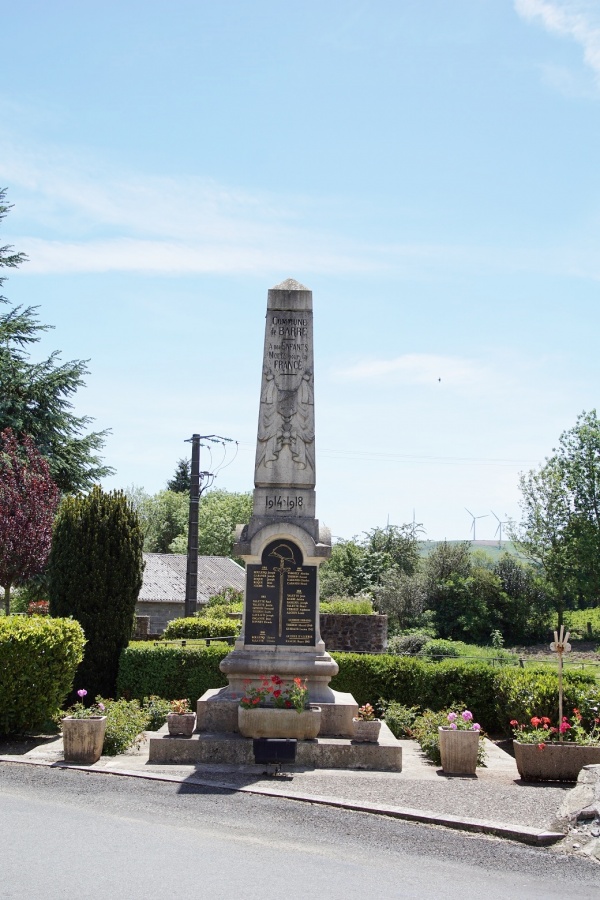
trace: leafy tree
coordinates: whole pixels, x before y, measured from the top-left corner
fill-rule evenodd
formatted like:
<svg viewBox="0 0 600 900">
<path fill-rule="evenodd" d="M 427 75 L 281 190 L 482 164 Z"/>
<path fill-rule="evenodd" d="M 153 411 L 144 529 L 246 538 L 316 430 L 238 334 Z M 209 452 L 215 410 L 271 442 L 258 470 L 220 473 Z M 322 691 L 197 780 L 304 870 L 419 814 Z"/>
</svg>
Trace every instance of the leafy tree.
<svg viewBox="0 0 600 900">
<path fill-rule="evenodd" d="M 84 383 L 83 377 L 88 373 L 86 361 L 77 360 L 60 364 L 57 350 L 40 362 L 31 362 L 27 348 L 40 341 L 40 335 L 50 327 L 39 323 L 35 307 L 16 306 L 0 316 L 0 431 L 10 426 L 16 434 L 30 434 L 39 452 L 48 460 L 52 477 L 62 492 L 73 492 L 89 488 L 99 479 L 114 472 L 102 464 L 98 452 L 103 446 L 107 431 L 84 433 L 91 420 L 88 416 L 77 417 L 72 411 L 71 398 Z M 12 246 L 0 247 L 0 267 L 16 268 L 27 259 L 23 253 L 12 253 Z M 12 207 L 5 203 L 6 189 L 0 191 L 0 222 Z M 7 304 L 6 297 L 0 297 L 0 304 Z M 1 287 L 6 278 L 0 278 Z"/>
<path fill-rule="evenodd" d="M 191 463 L 189 459 L 181 459 L 178 462 L 173 478 L 167 484 L 167 489 L 172 492 L 183 493 L 189 496 L 191 480 Z"/>
<path fill-rule="evenodd" d="M 427 604 L 427 595 L 424 577 L 420 574 L 408 574 L 395 566 L 383 573 L 380 583 L 373 589 L 375 606 L 380 613 L 388 616 L 389 631 L 394 632 L 423 627 L 423 617 Z"/>
<path fill-rule="evenodd" d="M 212 490 L 201 496 L 199 508 L 199 554 L 232 557 L 235 529 L 238 524 L 247 524 L 252 514 L 252 494 L 229 492 L 225 490 Z M 170 545 L 170 552 L 187 553 L 187 542 L 188 522 L 186 517 L 185 528 L 177 538 Z"/>
<path fill-rule="evenodd" d="M 142 533 L 137 515 L 122 492 L 105 493 L 97 486 L 87 495 L 63 498 L 57 517 L 48 565 L 50 612 L 53 616 L 72 616 L 82 624 L 87 641 L 84 657 L 77 674 L 77 683 L 88 691 L 89 696 L 114 696 L 119 658 L 122 649 L 127 646 L 132 633 L 136 602 L 142 582 Z"/>
<path fill-rule="evenodd" d="M 168 490 L 162 490 L 152 497 L 142 492 L 136 499 L 135 506 L 139 514 L 144 537 L 144 551 L 155 553 L 165 553 L 174 552 L 171 547 L 174 541 L 187 530 L 189 510 L 189 497 L 184 494 Z"/>
<path fill-rule="evenodd" d="M 411 523 L 398 526 L 377 527 L 366 533 L 364 544 L 367 553 L 372 554 L 376 553 L 387 555 L 385 570 L 393 566 L 401 572 L 411 575 L 416 571 L 420 561 L 419 546 L 419 535 L 423 530 L 421 525 Z"/>
<path fill-rule="evenodd" d="M 50 550 L 53 520 L 58 500 L 58 489 L 50 477 L 47 463 L 37 450 L 29 437 L 24 437 L 20 445 L 11 429 L 5 429 L 0 435 L 0 583 L 4 589 L 4 607 L 6 616 L 10 614 L 10 597 L 11 587 L 37 575 L 43 570 Z"/>
</svg>

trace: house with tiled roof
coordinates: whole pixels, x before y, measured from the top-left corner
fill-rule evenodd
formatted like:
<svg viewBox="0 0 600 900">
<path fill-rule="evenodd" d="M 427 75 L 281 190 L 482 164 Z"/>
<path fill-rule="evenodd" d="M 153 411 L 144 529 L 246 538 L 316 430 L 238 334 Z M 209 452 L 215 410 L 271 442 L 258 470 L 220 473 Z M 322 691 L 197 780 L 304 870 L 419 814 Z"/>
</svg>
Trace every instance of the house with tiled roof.
<svg viewBox="0 0 600 900">
<path fill-rule="evenodd" d="M 148 634 L 161 634 L 170 620 L 184 616 L 185 608 L 185 598 L 187 558 L 185 554 L 173 554 L 143 553 L 145 565 L 142 585 L 136 607 L 136 617 L 149 617 Z M 229 587 L 244 591 L 245 569 L 234 561 L 226 557 L 214 556 L 198 556 L 198 606 L 207 603 L 210 597 Z"/>
</svg>

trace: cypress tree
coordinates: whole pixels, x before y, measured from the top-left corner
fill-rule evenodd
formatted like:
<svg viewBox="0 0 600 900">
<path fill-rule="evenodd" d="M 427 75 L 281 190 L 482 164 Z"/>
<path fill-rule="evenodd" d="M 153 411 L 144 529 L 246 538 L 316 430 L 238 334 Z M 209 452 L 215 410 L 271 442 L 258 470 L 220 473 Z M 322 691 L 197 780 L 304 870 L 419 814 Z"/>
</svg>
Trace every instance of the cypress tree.
<svg viewBox="0 0 600 900">
<path fill-rule="evenodd" d="M 85 688 L 92 699 L 98 694 L 107 697 L 114 696 L 120 652 L 130 641 L 133 628 L 136 602 L 142 582 L 143 562 L 142 553 L 143 537 L 137 514 L 121 491 L 106 493 L 96 485 L 89 494 L 64 498 L 56 520 L 48 567 L 50 611 L 52 616 L 71 616 L 82 624 L 87 642 L 83 660 L 76 675 L 75 688 Z"/>
</svg>

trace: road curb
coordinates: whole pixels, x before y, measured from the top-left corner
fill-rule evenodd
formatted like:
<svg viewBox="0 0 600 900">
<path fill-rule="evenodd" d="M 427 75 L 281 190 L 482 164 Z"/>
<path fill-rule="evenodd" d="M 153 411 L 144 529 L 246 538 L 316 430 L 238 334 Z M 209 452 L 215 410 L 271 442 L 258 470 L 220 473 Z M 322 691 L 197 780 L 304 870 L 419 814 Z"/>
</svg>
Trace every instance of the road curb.
<svg viewBox="0 0 600 900">
<path fill-rule="evenodd" d="M 40 766 L 65 769 L 74 769 L 94 774 L 112 775 L 181 784 L 193 784 L 204 787 L 302 802 L 389 817 L 409 821 L 496 836 L 535 846 L 547 846 L 564 839 L 564 834 L 534 827 L 496 822 L 490 820 L 469 818 L 377 803 L 358 802 L 332 797 L 280 790 L 259 786 L 239 786 L 226 782 L 204 779 L 198 776 L 181 776 L 134 770 L 78 765 L 61 761 L 55 762 L 0 756 L 0 762 Z"/>
</svg>

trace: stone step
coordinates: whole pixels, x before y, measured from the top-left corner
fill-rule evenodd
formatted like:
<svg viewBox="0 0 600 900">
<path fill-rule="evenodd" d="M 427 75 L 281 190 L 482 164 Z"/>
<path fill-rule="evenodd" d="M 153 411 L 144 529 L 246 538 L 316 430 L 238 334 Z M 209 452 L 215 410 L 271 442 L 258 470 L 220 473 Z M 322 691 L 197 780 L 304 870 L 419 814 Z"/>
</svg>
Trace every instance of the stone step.
<svg viewBox="0 0 600 900">
<path fill-rule="evenodd" d="M 296 765 L 302 767 L 332 769 L 356 769 L 398 772 L 402 771 L 402 746 L 383 722 L 378 743 L 362 743 L 344 738 L 319 738 L 307 741 L 298 741 L 297 748 Z M 254 763 L 253 740 L 234 733 L 222 733 L 196 732 L 189 737 L 170 736 L 165 728 L 149 739 L 149 764 L 169 764 L 214 763 L 236 765 L 250 765 Z"/>
</svg>

